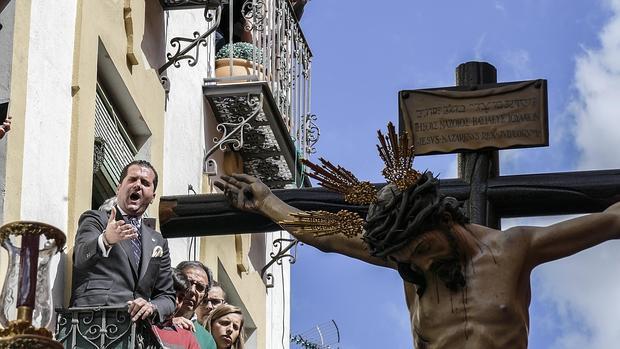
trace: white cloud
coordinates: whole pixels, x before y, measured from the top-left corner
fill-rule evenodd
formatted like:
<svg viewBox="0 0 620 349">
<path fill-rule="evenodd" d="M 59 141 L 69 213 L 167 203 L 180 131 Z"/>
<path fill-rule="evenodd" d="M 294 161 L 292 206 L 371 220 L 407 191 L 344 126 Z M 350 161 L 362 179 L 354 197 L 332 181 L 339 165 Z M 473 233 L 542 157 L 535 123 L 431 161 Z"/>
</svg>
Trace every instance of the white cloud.
<svg viewBox="0 0 620 349">
<path fill-rule="evenodd" d="M 585 347 L 598 349 L 617 348 L 620 341 L 620 329 L 617 325 L 620 312 L 620 278 L 617 271 L 620 267 L 620 258 L 617 253 L 620 248 L 620 241 L 610 241 L 591 249 L 581 252 L 574 256 L 543 266 L 540 271 L 539 295 L 542 300 L 552 305 L 559 315 L 558 328 L 560 334 L 555 340 L 552 348 L 572 349 Z M 607 0 L 606 4 L 612 12 L 609 20 L 599 34 L 600 48 L 584 48 L 583 53 L 576 58 L 574 84 L 577 95 L 568 108 L 575 116 L 575 141 L 579 151 L 578 168 L 583 169 L 620 168 L 620 158 L 617 153 L 620 148 L 620 138 L 617 133 L 620 128 L 620 0 Z"/>
<path fill-rule="evenodd" d="M 620 267 L 620 260 L 616 252 L 620 247 L 619 241 L 612 241 L 582 252 L 574 256 L 545 265 L 541 271 L 540 297 L 545 301 L 554 305 L 562 316 L 563 322 L 559 329 L 561 333 L 555 342 L 555 348 L 598 348 L 603 349 L 616 347 L 620 341 L 620 329 L 617 325 L 620 312 L 620 302 L 617 297 L 620 292 L 620 277 L 616 277 L 617 271 Z M 583 341 L 588 342 L 586 346 L 582 345 Z"/>
<path fill-rule="evenodd" d="M 620 0 L 608 0 L 608 5 L 614 13 L 599 35 L 601 48 L 591 49 L 584 49 L 584 53 L 576 59 L 575 86 L 577 93 L 576 99 L 571 103 L 571 110 L 575 115 L 576 126 L 575 131 L 576 143 L 580 151 L 579 165 L 580 169 L 613 168 L 620 167 L 620 158 L 617 151 L 620 147 L 620 138 L 617 133 L 620 127 L 620 5 Z"/>
<path fill-rule="evenodd" d="M 620 312 L 620 278 L 617 271 L 620 267 L 620 258 L 617 253 L 620 248 L 620 241 L 610 241 L 566 259 L 544 265 L 540 275 L 541 284 L 540 288 L 542 300 L 552 303 L 561 316 L 560 335 L 555 341 L 553 348 L 616 348 L 620 342 L 620 329 L 617 325 Z M 617 153 L 620 148 L 620 138 L 617 133 L 620 128 L 620 0 L 607 0 L 607 4 L 613 13 L 599 35 L 600 48 L 584 48 L 584 52 L 576 58 L 574 85 L 577 93 L 568 110 L 575 115 L 575 142 L 580 151 L 578 165 L 580 169 L 620 168 L 620 158 Z"/>
</svg>

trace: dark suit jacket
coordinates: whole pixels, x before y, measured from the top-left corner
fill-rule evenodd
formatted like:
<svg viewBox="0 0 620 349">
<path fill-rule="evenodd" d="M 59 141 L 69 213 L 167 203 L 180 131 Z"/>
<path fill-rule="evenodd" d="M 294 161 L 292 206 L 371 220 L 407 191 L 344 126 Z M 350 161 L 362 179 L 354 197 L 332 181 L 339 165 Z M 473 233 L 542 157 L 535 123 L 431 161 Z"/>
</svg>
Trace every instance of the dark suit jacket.
<svg viewBox="0 0 620 349">
<path fill-rule="evenodd" d="M 160 323 L 175 310 L 175 295 L 171 272 L 171 264 L 167 240 L 159 233 L 144 224 L 141 225 L 142 241 L 142 257 L 140 267 L 136 268 L 135 258 L 131 252 L 131 242 L 127 240 L 120 242 L 112 247 L 108 257 L 104 257 L 98 243 L 98 237 L 106 228 L 109 215 L 107 212 L 91 210 L 86 212 L 80 217 L 78 230 L 76 236 L 73 257 L 73 270 L 71 306 L 83 307 L 121 305 L 125 305 L 127 301 L 133 300 L 140 297 L 154 304 L 157 308 Z M 160 257 L 152 257 L 155 246 L 159 246 L 163 249 Z"/>
</svg>

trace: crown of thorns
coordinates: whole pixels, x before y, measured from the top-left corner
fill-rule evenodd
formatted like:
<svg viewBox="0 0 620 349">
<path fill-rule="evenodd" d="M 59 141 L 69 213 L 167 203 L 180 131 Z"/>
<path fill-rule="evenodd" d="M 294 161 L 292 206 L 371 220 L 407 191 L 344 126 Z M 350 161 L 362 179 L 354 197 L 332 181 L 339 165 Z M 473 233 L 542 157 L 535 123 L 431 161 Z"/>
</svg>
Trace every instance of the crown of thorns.
<svg viewBox="0 0 620 349">
<path fill-rule="evenodd" d="M 377 147 L 379 154 L 385 165 L 381 173 L 387 181 L 397 187 L 399 191 L 403 192 L 415 185 L 423 175 L 412 168 L 415 148 L 409 144 L 406 132 L 398 135 L 391 121 L 387 126 L 387 134 L 377 131 L 379 143 Z M 369 181 L 361 181 L 351 172 L 322 158 L 319 158 L 320 164 L 316 164 L 306 160 L 301 161 L 313 172 L 305 172 L 308 176 L 315 179 L 325 188 L 342 194 L 347 203 L 358 205 L 370 205 L 378 202 L 378 191 Z M 284 227 L 313 233 L 317 236 L 323 236 L 341 233 L 348 237 L 353 237 L 363 233 L 366 221 L 357 214 L 346 210 L 342 210 L 336 214 L 324 211 L 313 211 L 294 214 L 295 220 L 283 221 L 278 223 Z"/>
</svg>

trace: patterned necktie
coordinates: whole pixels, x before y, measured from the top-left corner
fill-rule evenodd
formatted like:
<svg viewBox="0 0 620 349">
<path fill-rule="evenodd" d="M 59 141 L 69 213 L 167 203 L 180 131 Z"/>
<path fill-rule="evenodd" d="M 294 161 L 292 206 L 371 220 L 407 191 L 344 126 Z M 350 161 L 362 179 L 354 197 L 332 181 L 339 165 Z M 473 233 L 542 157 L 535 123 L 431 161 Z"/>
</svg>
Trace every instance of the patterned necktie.
<svg viewBox="0 0 620 349">
<path fill-rule="evenodd" d="M 128 219 L 130 224 L 136 228 L 138 236 L 135 238 L 130 240 L 132 248 L 132 251 L 137 262 L 137 267 L 139 267 L 142 253 L 141 234 L 141 223 L 139 218 L 135 217 L 129 217 Z"/>
</svg>

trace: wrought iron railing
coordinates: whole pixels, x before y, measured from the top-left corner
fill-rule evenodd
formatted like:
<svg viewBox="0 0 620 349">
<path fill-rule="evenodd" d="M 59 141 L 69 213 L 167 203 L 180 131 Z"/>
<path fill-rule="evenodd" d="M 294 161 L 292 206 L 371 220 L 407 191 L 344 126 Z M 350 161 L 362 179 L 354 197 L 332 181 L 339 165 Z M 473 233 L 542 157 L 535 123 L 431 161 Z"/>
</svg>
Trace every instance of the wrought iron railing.
<svg viewBox="0 0 620 349">
<path fill-rule="evenodd" d="M 241 79 L 267 81 L 280 113 L 294 141 L 300 156 L 304 158 L 315 151 L 314 147 L 319 138 L 319 130 L 315 123 L 316 117 L 311 111 L 311 73 L 312 53 L 302 31 L 289 0 L 230 0 L 227 10 L 223 14 L 218 37 L 216 39 L 216 46 L 221 47 L 225 43 L 245 41 L 254 45 L 259 50 L 252 50 L 251 68 L 247 77 Z M 217 76 L 222 80 L 239 80 L 238 76 L 234 77 L 232 73 L 233 50 L 230 51 L 226 64 L 230 67 L 230 76 Z"/>
<path fill-rule="evenodd" d="M 76 307 L 65 309 L 55 309 L 58 315 L 56 333 L 56 340 L 66 348 L 95 349 L 162 349 L 163 347 L 153 332 L 149 323 L 145 321 L 132 322 L 127 310 L 127 306 L 121 307 L 101 306 L 103 307 Z"/>
</svg>

